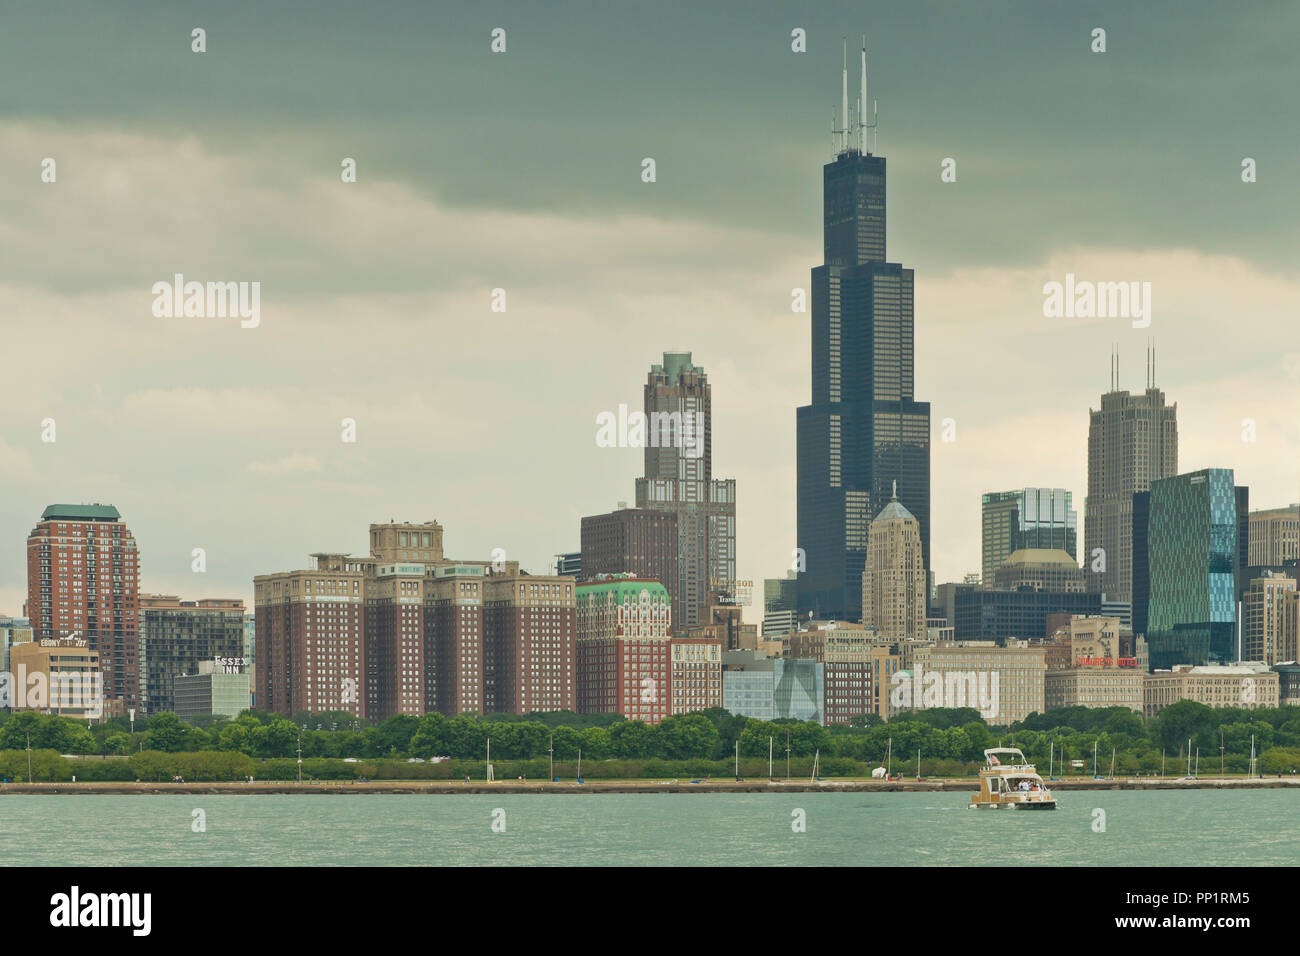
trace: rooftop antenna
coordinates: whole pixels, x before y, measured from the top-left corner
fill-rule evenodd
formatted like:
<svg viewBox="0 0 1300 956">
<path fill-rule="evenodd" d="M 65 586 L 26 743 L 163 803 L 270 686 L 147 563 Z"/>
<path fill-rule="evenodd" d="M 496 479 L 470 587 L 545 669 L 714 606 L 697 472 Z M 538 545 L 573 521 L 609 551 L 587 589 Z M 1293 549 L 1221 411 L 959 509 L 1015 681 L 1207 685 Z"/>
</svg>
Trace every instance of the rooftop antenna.
<svg viewBox="0 0 1300 956">
<path fill-rule="evenodd" d="M 866 154 L 866 131 L 868 127 L 865 119 L 867 111 L 870 107 L 867 97 L 866 63 L 865 35 L 863 33 L 861 55 L 861 67 L 859 119 L 859 149 L 862 154 Z"/>
<path fill-rule="evenodd" d="M 848 104 L 847 91 L 847 40 L 844 36 L 843 41 L 842 91 L 842 113 L 845 123 L 845 128 L 843 132 L 841 151 L 847 152 L 849 144 Z"/>
</svg>

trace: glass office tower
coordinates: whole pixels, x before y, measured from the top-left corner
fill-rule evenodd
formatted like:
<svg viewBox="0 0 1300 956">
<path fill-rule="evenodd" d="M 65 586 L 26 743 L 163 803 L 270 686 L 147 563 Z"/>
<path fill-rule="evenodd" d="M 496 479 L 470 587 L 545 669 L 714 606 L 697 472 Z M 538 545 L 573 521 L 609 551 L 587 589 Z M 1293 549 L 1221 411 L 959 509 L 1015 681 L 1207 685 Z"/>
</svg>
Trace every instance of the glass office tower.
<svg viewBox="0 0 1300 956">
<path fill-rule="evenodd" d="M 982 579 L 987 586 L 993 579 L 994 572 L 1015 550 L 1026 549 L 1064 550 L 1077 560 L 1077 514 L 1072 508 L 1072 492 L 1059 488 L 1024 488 L 1016 490 L 983 494 L 981 499 L 982 535 Z"/>
<path fill-rule="evenodd" d="M 1148 504 L 1147 561 L 1149 570 L 1148 641 L 1152 670 L 1178 665 L 1228 662 L 1236 659 L 1237 581 L 1245 562 L 1240 533 L 1248 515 L 1248 489 L 1235 486 L 1232 469 L 1209 469 L 1152 481 Z"/>
</svg>

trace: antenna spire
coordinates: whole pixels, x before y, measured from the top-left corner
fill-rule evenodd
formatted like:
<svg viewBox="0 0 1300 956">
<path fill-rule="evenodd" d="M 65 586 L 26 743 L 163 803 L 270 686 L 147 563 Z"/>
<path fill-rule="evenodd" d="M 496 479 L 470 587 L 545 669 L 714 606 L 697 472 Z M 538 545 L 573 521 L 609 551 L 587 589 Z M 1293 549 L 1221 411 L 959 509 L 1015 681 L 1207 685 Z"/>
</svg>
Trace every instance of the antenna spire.
<svg viewBox="0 0 1300 956">
<path fill-rule="evenodd" d="M 841 152 L 847 152 L 849 147 L 850 126 L 848 118 L 847 73 L 847 40 L 844 36 L 843 44 L 842 89 L 842 120 L 844 124 L 844 130 L 842 134 Z"/>
<path fill-rule="evenodd" d="M 866 141 L 866 132 L 867 128 L 866 115 L 870 109 L 870 105 L 867 95 L 866 64 L 865 33 L 862 38 L 861 63 L 860 100 L 858 123 L 859 127 L 859 151 L 863 154 L 867 154 Z"/>
</svg>

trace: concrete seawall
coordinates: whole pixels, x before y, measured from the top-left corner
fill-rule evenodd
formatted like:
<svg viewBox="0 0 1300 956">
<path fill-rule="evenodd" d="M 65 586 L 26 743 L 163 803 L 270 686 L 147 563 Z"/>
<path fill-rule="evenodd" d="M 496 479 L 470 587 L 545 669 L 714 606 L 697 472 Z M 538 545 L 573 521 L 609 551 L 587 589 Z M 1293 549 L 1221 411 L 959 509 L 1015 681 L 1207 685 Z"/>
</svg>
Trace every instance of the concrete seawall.
<svg viewBox="0 0 1300 956">
<path fill-rule="evenodd" d="M 274 794 L 517 794 L 704 793 L 913 792 L 974 792 L 979 786 L 974 778 L 920 780 L 827 780 L 815 783 L 804 780 L 713 780 L 693 784 L 687 780 L 650 780 L 573 782 L 520 781 L 385 781 L 349 782 L 256 782 L 252 783 L 222 782 L 153 783 L 140 782 L 14 783 L 0 785 L 0 794 L 140 794 L 212 794 L 235 795 Z M 1099 790 L 1288 789 L 1300 790 L 1300 775 L 1280 778 L 1200 778 L 1195 780 L 1140 778 L 1092 779 L 1088 777 L 1050 782 L 1053 791 Z"/>
</svg>

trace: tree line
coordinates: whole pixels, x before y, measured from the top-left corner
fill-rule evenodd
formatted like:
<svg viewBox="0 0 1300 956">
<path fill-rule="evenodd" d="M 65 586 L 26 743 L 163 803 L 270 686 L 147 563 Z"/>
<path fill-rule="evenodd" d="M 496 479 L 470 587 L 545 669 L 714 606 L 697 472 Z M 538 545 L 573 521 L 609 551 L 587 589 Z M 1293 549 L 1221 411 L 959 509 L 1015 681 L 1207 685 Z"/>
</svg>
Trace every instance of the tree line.
<svg viewBox="0 0 1300 956">
<path fill-rule="evenodd" d="M 923 761 L 947 761 L 951 772 L 971 772 L 988 746 L 1019 746 L 1031 761 L 1060 768 L 1060 760 L 1084 760 L 1091 774 L 1094 749 L 1098 756 L 1098 772 L 1109 770 L 1113 750 L 1116 775 L 1179 769 L 1199 753 L 1201 774 L 1218 770 L 1220 755 L 1225 772 L 1246 771 L 1252 739 L 1265 773 L 1300 769 L 1291 753 L 1300 753 L 1300 708 L 1216 709 L 1182 700 L 1149 719 L 1126 708 L 1071 708 L 1036 714 L 1008 728 L 992 727 L 970 708 L 908 711 L 885 722 L 871 715 L 854 721 L 855 726 L 824 727 L 813 722 L 756 720 L 718 709 L 667 718 L 655 726 L 609 714 L 581 715 L 565 712 L 526 715 L 396 716 L 373 725 L 345 713 L 280 715 L 250 709 L 233 720 L 206 718 L 190 724 L 167 712 L 137 720 L 134 733 L 126 720 L 112 719 L 97 725 L 31 711 L 0 713 L 0 751 L 49 750 L 57 754 L 125 756 L 146 752 L 239 754 L 257 760 L 297 758 L 311 759 L 400 760 L 443 757 L 472 762 L 486 759 L 489 740 L 494 761 L 575 760 L 580 750 L 584 761 L 714 761 L 740 758 L 842 758 L 865 765 L 914 766 L 919 751 Z"/>
</svg>

